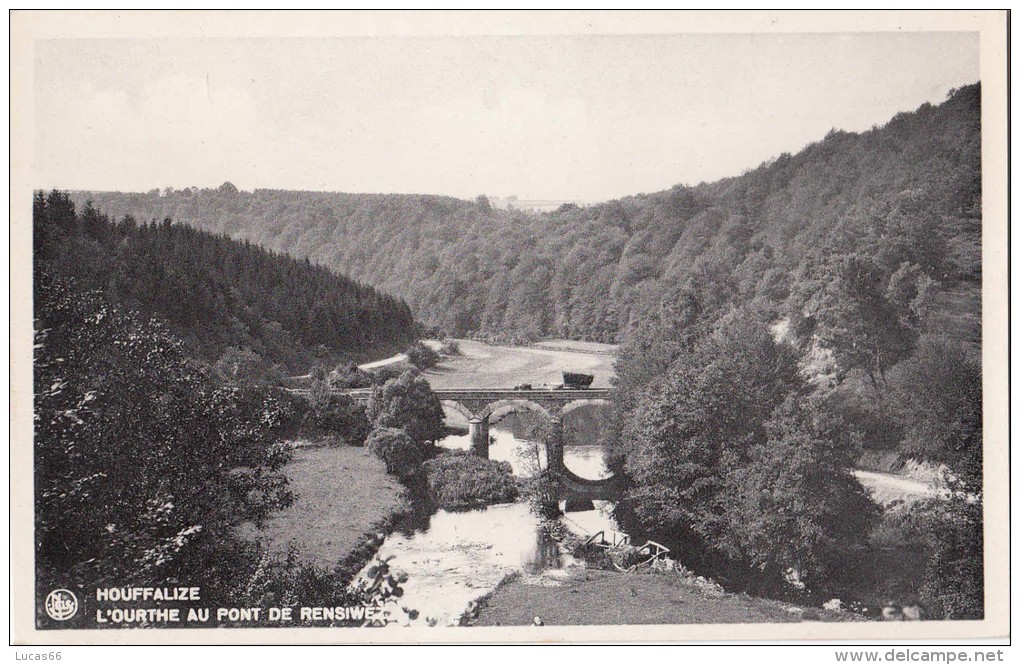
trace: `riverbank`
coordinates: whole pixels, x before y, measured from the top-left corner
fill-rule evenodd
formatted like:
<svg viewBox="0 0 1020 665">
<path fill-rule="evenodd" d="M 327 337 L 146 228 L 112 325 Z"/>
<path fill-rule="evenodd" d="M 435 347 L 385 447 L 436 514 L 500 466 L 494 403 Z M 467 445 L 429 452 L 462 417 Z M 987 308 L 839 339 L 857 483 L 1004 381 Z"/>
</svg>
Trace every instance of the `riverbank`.
<svg viewBox="0 0 1020 665">
<path fill-rule="evenodd" d="M 297 494 L 294 504 L 273 516 L 263 530 L 246 529 L 245 536 L 263 540 L 272 554 L 285 555 L 292 546 L 300 561 L 332 570 L 340 562 L 346 560 L 377 532 L 384 531 L 395 516 L 405 513 L 409 508 L 404 489 L 397 479 L 386 473 L 385 465 L 365 448 L 340 446 L 336 447 L 301 447 L 295 450 L 294 457 L 285 469 L 291 490 Z"/>
<path fill-rule="evenodd" d="M 527 578 L 519 578 L 498 588 L 482 603 L 471 625 L 486 626 L 534 625 L 536 617 L 545 625 L 695 624 L 710 623 L 789 623 L 805 621 L 852 621 L 860 619 L 849 613 L 803 608 L 775 601 L 724 592 L 708 585 L 702 585 L 675 572 L 623 573 L 573 567 L 556 585 L 531 583 Z"/>
<path fill-rule="evenodd" d="M 603 531 L 615 523 L 606 513 L 596 510 L 544 521 L 541 528 L 555 543 L 562 557 L 575 563 L 565 566 L 556 577 L 515 576 L 497 587 L 472 609 L 467 624 L 485 626 L 512 625 L 534 625 L 536 618 L 544 625 L 694 624 L 707 623 L 787 623 L 807 621 L 858 621 L 864 617 L 841 611 L 799 606 L 775 600 L 726 591 L 713 581 L 676 567 L 667 559 L 627 573 L 594 567 L 571 555 L 585 540 L 592 527 Z"/>
</svg>

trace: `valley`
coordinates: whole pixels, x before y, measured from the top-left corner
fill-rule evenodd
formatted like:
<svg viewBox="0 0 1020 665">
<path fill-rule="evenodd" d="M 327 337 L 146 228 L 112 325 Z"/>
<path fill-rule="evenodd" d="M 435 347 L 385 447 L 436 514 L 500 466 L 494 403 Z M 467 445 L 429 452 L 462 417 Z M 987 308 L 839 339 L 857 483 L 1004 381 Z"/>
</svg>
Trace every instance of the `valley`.
<svg viewBox="0 0 1020 665">
<path fill-rule="evenodd" d="M 33 200 L 36 325 L 36 455 L 42 583 L 56 587 L 70 570 L 88 582 L 127 569 L 144 577 L 150 558 L 179 578 L 207 570 L 219 601 L 255 604 L 276 596 L 409 606 L 405 621 L 416 625 L 521 622 L 521 607 L 538 607 L 560 622 L 572 597 L 599 591 L 656 599 L 656 611 L 634 613 L 637 621 L 812 620 L 824 604 L 851 609 L 841 618 L 872 618 L 887 607 L 942 620 L 983 617 L 982 213 L 980 183 L 980 85 L 975 83 L 864 132 L 832 131 L 793 155 L 785 153 L 731 178 L 548 211 L 494 208 L 486 198 L 310 191 L 168 188 L 141 193 L 37 191 Z M 945 487 L 890 473 L 905 462 L 948 471 Z M 699 579 L 720 581 L 719 599 L 687 593 Z M 806 611 L 742 600 L 733 594 L 782 600 Z M 640 583 L 612 577 L 641 564 Z"/>
</svg>

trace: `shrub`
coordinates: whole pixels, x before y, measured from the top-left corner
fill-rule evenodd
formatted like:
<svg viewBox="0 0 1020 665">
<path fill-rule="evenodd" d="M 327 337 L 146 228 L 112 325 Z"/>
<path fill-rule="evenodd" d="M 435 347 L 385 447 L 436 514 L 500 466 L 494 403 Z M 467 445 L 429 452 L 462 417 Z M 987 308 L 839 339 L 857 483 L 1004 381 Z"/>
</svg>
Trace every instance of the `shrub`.
<svg viewBox="0 0 1020 665">
<path fill-rule="evenodd" d="M 248 607 L 261 607 L 265 612 L 270 607 L 290 606 L 307 604 L 317 606 L 370 606 L 374 608 L 372 620 L 351 618 L 330 620 L 327 624 L 297 619 L 295 626 L 380 626 L 396 623 L 406 623 L 407 618 L 417 618 L 417 612 L 400 606 L 397 602 L 403 594 L 402 584 L 408 579 L 406 573 L 395 574 L 386 561 L 377 559 L 352 583 L 350 574 L 343 570 L 342 564 L 332 569 L 301 562 L 295 549 L 291 546 L 284 557 L 264 551 L 247 554 L 246 558 L 235 562 L 244 573 L 231 596 L 231 602 Z"/>
<path fill-rule="evenodd" d="M 458 341 L 451 339 L 444 341 L 441 347 L 441 354 L 447 356 L 453 356 L 460 355 L 461 352 Z"/>
<path fill-rule="evenodd" d="M 388 381 L 380 388 L 376 388 L 368 406 L 368 415 L 375 427 L 403 429 L 411 438 L 420 443 L 437 441 L 444 434 L 443 421 L 444 417 L 442 407 L 427 381 L 412 371 L 407 371 L 397 379 Z"/>
<path fill-rule="evenodd" d="M 313 394 L 306 420 L 306 430 L 311 429 L 319 433 L 334 435 L 342 442 L 352 446 L 363 446 L 372 427 L 366 415 L 365 408 L 356 403 L 348 394 L 329 392 L 324 394 Z"/>
<path fill-rule="evenodd" d="M 329 372 L 329 370 L 324 366 L 320 364 L 315 364 L 309 371 L 309 375 L 310 381 L 313 385 L 321 383 L 325 381 Z"/>
<path fill-rule="evenodd" d="M 650 556 L 639 547 L 629 544 L 621 544 L 609 550 L 607 554 L 612 563 L 622 569 L 628 569 L 647 560 Z"/>
<path fill-rule="evenodd" d="M 272 386 L 279 385 L 283 378 L 283 368 L 278 364 L 271 363 L 249 348 L 228 347 L 213 367 L 213 373 L 222 383 L 247 387 L 258 386 Z"/>
<path fill-rule="evenodd" d="M 354 362 L 337 365 L 325 378 L 331 388 L 335 390 L 341 390 L 362 388 L 366 388 L 372 386 L 372 374 L 359 368 Z"/>
<path fill-rule="evenodd" d="M 430 491 L 439 507 L 449 509 L 477 507 L 498 503 L 503 503 L 515 500 L 518 494 L 517 486 L 509 463 L 490 460 L 459 451 L 444 454 L 428 461 L 424 465 L 424 470 Z"/>
<path fill-rule="evenodd" d="M 402 429 L 383 427 L 372 431 L 367 440 L 367 447 L 384 462 L 388 472 L 401 478 L 405 478 L 415 475 L 420 469 L 422 464 L 428 456 L 428 450 L 426 446 L 414 440 Z"/>
<path fill-rule="evenodd" d="M 279 406 L 281 410 L 281 422 L 278 430 L 281 440 L 290 440 L 296 438 L 304 427 L 310 408 L 309 400 L 303 396 L 279 387 L 264 387 L 260 389 L 250 389 L 245 392 L 256 394 L 261 394 L 268 398 L 272 398 Z"/>
<path fill-rule="evenodd" d="M 559 479 L 557 475 L 549 471 L 526 478 L 519 481 L 519 492 L 528 503 L 533 513 L 545 519 L 553 519 L 562 515 L 558 501 Z"/>
<path fill-rule="evenodd" d="M 983 512 L 981 497 L 970 497 L 957 492 L 948 500 L 935 500 L 922 507 L 924 514 L 922 527 L 930 552 L 920 596 L 922 603 L 933 618 L 951 620 L 982 619 L 984 615 Z"/>
<path fill-rule="evenodd" d="M 405 351 L 409 362 L 420 369 L 424 370 L 435 366 L 441 359 L 438 353 L 431 348 L 420 341 L 417 341 Z"/>
<path fill-rule="evenodd" d="M 352 397 L 339 391 L 352 387 L 345 384 L 352 382 L 356 383 L 359 379 L 357 367 L 341 365 L 328 374 L 322 366 L 315 366 L 311 371 L 310 389 L 304 403 L 304 414 L 301 424 L 302 435 L 311 436 L 328 436 L 332 443 L 359 446 L 363 445 L 371 427 L 365 408 L 357 403 Z"/>
<path fill-rule="evenodd" d="M 380 367 L 369 372 L 370 376 L 370 384 L 373 386 L 381 386 L 391 380 L 398 379 L 405 371 L 410 371 L 406 363 L 394 363 L 396 364 L 387 365 Z"/>
</svg>

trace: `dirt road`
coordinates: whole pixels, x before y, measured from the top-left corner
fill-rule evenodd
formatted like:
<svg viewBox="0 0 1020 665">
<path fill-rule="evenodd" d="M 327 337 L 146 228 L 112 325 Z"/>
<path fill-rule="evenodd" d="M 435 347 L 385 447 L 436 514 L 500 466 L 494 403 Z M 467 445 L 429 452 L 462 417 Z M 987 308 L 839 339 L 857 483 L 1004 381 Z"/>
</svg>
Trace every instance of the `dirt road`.
<svg viewBox="0 0 1020 665">
<path fill-rule="evenodd" d="M 931 484 L 896 475 L 860 470 L 855 470 L 854 474 L 860 482 L 871 494 L 874 500 L 883 506 L 897 500 L 910 504 L 918 500 L 934 496 L 940 491 Z"/>
<path fill-rule="evenodd" d="M 358 366 L 361 370 L 370 370 L 406 361 L 408 357 L 405 353 L 401 353 L 376 361 L 365 363 Z M 434 350 L 438 351 L 442 346 L 441 342 L 433 340 L 426 340 L 422 342 Z"/>
</svg>

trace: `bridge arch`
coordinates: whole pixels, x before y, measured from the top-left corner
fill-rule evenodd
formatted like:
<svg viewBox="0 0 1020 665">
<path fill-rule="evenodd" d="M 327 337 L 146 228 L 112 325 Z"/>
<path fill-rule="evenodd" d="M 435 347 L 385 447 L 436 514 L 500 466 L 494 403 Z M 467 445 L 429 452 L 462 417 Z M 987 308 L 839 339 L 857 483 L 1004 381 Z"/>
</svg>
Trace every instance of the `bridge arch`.
<svg viewBox="0 0 1020 665">
<path fill-rule="evenodd" d="M 469 421 L 476 416 L 469 409 L 459 402 L 454 400 L 441 400 L 441 406 L 448 408 L 461 414 Z"/>
<path fill-rule="evenodd" d="M 603 398 L 598 398 L 586 399 L 578 399 L 567 403 L 563 405 L 558 414 L 561 419 L 569 413 L 579 408 L 589 405 L 611 405 L 611 400 Z"/>
<path fill-rule="evenodd" d="M 567 498 L 581 498 L 591 500 L 618 500 L 622 486 L 622 479 L 614 475 L 601 479 L 596 480 L 580 477 L 565 466 L 561 470 L 560 479 Z"/>
<path fill-rule="evenodd" d="M 545 407 L 533 401 L 525 399 L 512 399 L 508 400 L 500 400 L 490 403 L 476 416 L 481 419 L 488 419 L 495 414 L 497 421 L 502 415 L 522 409 L 531 411 L 539 414 L 544 417 L 546 421 L 550 421 L 555 417 Z"/>
</svg>

